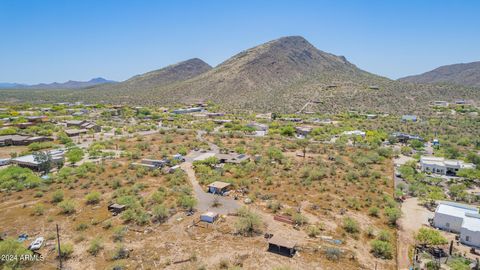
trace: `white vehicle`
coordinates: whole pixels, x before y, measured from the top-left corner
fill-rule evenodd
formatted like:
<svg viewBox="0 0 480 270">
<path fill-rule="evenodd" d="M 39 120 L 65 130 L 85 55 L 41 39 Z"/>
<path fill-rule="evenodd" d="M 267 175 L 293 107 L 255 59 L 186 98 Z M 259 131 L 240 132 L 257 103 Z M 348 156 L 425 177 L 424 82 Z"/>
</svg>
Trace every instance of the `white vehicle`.
<svg viewBox="0 0 480 270">
<path fill-rule="evenodd" d="M 37 250 L 40 249 L 43 244 L 44 240 L 44 238 L 43 237 L 39 237 L 37 238 L 30 244 L 29 249 L 33 251 L 33 250 Z"/>
</svg>

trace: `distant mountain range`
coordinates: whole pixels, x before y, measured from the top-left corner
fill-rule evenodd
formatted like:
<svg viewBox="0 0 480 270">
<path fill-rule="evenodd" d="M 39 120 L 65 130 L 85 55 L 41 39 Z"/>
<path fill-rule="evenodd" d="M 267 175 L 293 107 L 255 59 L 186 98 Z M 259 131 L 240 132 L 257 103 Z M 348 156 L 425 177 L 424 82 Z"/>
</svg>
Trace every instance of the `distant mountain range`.
<svg viewBox="0 0 480 270">
<path fill-rule="evenodd" d="M 401 81 L 417 83 L 447 83 L 467 86 L 480 87 L 480 61 L 477 62 L 465 63 L 442 66 L 431 71 L 429 71 L 419 75 L 410 76 L 398 79 Z"/>
<path fill-rule="evenodd" d="M 296 112 L 300 110 L 316 112 L 335 112 L 351 110 L 392 113 L 402 112 L 415 114 L 427 110 L 432 101 L 439 100 L 465 99 L 480 102 L 480 90 L 456 85 L 415 84 L 392 80 L 364 71 L 348 61 L 345 57 L 336 55 L 319 50 L 301 36 L 290 36 L 277 39 L 240 52 L 213 68 L 202 60 L 195 58 L 162 68 L 158 70 L 135 76 L 121 83 L 96 85 L 80 91 L 63 90 L 33 91 L 0 90 L 0 99 L 15 102 L 21 101 L 40 102 L 72 101 L 100 102 L 120 104 L 153 105 L 164 105 L 186 103 L 202 100 L 215 102 L 227 110 L 251 110 L 261 112 Z"/>
<path fill-rule="evenodd" d="M 56 82 L 48 84 L 44 83 L 32 85 L 13 83 L 0 83 L 0 88 L 9 89 L 78 89 L 90 87 L 102 84 L 112 84 L 117 82 L 98 77 L 100 78 L 94 78 L 86 82 L 82 81 L 74 81 L 70 80 L 66 82 L 62 83 L 58 83 Z"/>
</svg>

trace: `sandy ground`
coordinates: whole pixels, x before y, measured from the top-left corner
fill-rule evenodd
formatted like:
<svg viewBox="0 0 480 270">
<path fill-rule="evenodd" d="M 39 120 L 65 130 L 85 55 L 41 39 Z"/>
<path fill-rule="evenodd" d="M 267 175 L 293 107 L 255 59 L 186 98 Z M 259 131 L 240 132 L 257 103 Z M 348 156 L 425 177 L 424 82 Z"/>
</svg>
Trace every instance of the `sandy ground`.
<svg viewBox="0 0 480 270">
<path fill-rule="evenodd" d="M 410 263 L 408 253 L 410 246 L 414 244 L 414 234 L 424 225 L 428 225 L 428 219 L 433 217 L 433 213 L 423 207 L 419 205 L 419 202 L 417 198 L 407 198 L 402 204 L 402 216 L 398 223 L 399 224 L 398 237 L 398 247 L 397 251 L 398 261 L 398 269 L 409 269 Z"/>
</svg>

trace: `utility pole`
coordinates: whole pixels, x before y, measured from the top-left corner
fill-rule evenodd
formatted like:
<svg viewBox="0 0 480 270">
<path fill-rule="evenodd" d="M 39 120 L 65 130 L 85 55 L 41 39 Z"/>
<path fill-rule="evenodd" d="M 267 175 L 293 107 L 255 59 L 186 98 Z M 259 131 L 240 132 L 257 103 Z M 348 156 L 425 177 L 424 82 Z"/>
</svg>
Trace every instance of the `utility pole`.
<svg viewBox="0 0 480 270">
<path fill-rule="evenodd" d="M 62 262 L 61 249 L 60 244 L 59 227 L 57 223 L 56 225 L 57 239 L 58 249 L 59 265 L 59 269 L 61 270 L 62 268 Z"/>
</svg>

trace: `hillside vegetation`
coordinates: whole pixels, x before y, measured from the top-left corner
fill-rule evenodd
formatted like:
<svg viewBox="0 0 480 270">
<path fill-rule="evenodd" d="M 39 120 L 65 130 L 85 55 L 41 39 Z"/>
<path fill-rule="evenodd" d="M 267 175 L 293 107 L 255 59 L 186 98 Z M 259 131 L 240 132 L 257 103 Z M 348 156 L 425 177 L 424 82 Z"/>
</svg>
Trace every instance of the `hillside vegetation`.
<svg viewBox="0 0 480 270">
<path fill-rule="evenodd" d="M 44 102 L 75 101 L 117 103 L 143 105 L 161 105 L 187 103 L 200 100 L 211 101 L 229 109 L 245 109 L 259 111 L 296 112 L 308 102 L 312 102 L 305 110 L 317 112 L 336 112 L 348 110 L 370 111 L 390 113 L 421 113 L 426 111 L 429 104 L 435 100 L 467 99 L 477 103 L 480 99 L 480 92 L 476 88 L 448 85 L 420 85 L 392 80 L 369 73 L 358 68 L 343 57 L 324 52 L 317 49 L 302 37 L 294 36 L 280 38 L 241 52 L 213 68 L 199 59 L 193 59 L 155 71 L 136 76 L 122 83 L 80 90 L 43 91 L 39 90 L 0 90 L 0 98 L 8 102 Z"/>
</svg>

